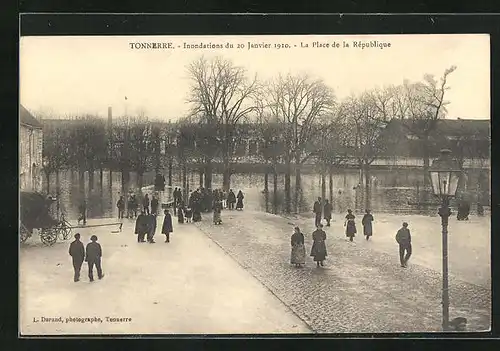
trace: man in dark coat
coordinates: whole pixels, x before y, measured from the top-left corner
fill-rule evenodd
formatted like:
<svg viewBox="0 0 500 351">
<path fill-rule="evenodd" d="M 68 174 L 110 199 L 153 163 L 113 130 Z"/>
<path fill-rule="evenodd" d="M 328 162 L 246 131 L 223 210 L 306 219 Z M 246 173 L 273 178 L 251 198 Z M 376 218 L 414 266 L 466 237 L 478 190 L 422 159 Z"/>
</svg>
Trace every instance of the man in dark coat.
<svg viewBox="0 0 500 351">
<path fill-rule="evenodd" d="M 151 213 L 151 214 L 147 216 L 148 220 L 148 224 L 147 241 L 150 243 L 155 243 L 154 239 L 152 238 L 154 237 L 157 225 L 157 219 L 156 214 Z"/>
<path fill-rule="evenodd" d="M 408 228 L 408 223 L 404 222 L 401 229 L 399 229 L 396 235 L 396 240 L 399 245 L 399 251 L 401 267 L 405 268 L 407 267 L 407 263 L 412 253 L 411 236 L 410 231 Z M 406 256 L 405 254 L 406 251 Z"/>
<path fill-rule="evenodd" d="M 148 219 L 143 210 L 137 218 L 136 221 L 135 232 L 138 236 L 137 240 L 139 241 L 137 242 L 145 242 L 144 238 L 148 231 Z"/>
<path fill-rule="evenodd" d="M 145 196 L 143 200 L 143 208 L 145 213 L 149 215 L 150 213 L 149 209 L 150 201 L 148 194 L 145 194 Z"/>
<path fill-rule="evenodd" d="M 121 219 L 123 218 L 125 209 L 125 202 L 123 196 L 120 196 L 120 197 L 117 203 L 118 213 L 118 218 Z"/>
<path fill-rule="evenodd" d="M 327 222 L 326 226 L 330 228 L 330 224 L 332 216 L 332 212 L 333 208 L 331 202 L 330 204 L 328 200 L 325 200 L 325 204 L 323 209 L 324 217 Z"/>
<path fill-rule="evenodd" d="M 74 236 L 75 240 L 70 244 L 69 250 L 69 254 L 72 258 L 72 260 L 74 271 L 74 282 L 79 282 L 81 267 L 85 258 L 85 251 L 83 243 L 80 240 L 80 234 L 76 233 Z"/>
<path fill-rule="evenodd" d="M 313 211 L 315 214 L 315 226 L 318 227 L 321 222 L 321 216 L 322 212 L 321 199 L 319 196 L 318 199 L 314 204 L 313 207 Z"/>
<path fill-rule="evenodd" d="M 85 261 L 88 263 L 89 273 L 89 278 L 91 282 L 94 281 L 93 274 L 93 269 L 94 265 L 96 266 L 98 277 L 101 280 L 104 276 L 101 266 L 102 250 L 101 245 L 96 241 L 98 240 L 96 235 L 92 235 L 91 242 L 87 244 L 86 251 L 86 257 Z"/>
<path fill-rule="evenodd" d="M 166 241 L 164 242 L 168 243 L 169 241 L 169 236 L 172 231 L 173 233 L 173 227 L 172 218 L 168 210 L 166 209 L 164 212 L 165 215 L 162 227 L 162 229 L 161 233 L 166 235 Z"/>
<path fill-rule="evenodd" d="M 230 210 L 234 210 L 234 206 L 236 202 L 236 196 L 233 191 L 234 190 L 230 189 L 228 194 L 227 197 L 227 201 L 228 207 Z"/>
<path fill-rule="evenodd" d="M 155 195 L 153 195 L 153 197 L 151 201 L 151 214 L 152 214 L 156 215 L 158 210 L 159 202 Z"/>
</svg>

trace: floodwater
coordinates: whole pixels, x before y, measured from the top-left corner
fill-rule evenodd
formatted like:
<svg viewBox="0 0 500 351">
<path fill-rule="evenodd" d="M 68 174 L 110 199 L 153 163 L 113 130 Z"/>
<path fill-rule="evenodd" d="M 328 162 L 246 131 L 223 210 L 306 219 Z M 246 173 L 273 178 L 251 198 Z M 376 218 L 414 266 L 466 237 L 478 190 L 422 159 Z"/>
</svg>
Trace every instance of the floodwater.
<svg viewBox="0 0 500 351">
<path fill-rule="evenodd" d="M 122 191 L 121 174 L 117 172 L 104 171 L 101 179 L 99 171 L 95 173 L 92 188 L 89 185 L 88 173 L 85 173 L 84 183 L 79 181 L 77 172 L 65 171 L 59 173 L 58 177 L 53 173 L 50 178 L 50 194 L 57 196 L 59 200 L 56 205 L 58 213 L 63 213 L 72 220 L 78 216 L 78 208 L 84 195 L 87 203 L 87 218 L 100 218 L 117 216 L 116 204 Z M 435 212 L 435 206 L 426 209 L 418 208 L 415 204 L 422 195 L 421 187 L 422 179 L 421 172 L 413 170 L 399 170 L 395 171 L 381 170 L 373 170 L 371 174 L 371 184 L 370 205 L 372 212 L 401 213 L 425 213 L 430 211 Z M 346 212 L 348 208 L 358 211 L 363 210 L 365 205 L 365 188 L 360 183 L 360 171 L 342 169 L 333 174 L 333 191 L 331 195 L 329 189 L 329 176 L 326 177 L 326 199 L 333 198 L 334 213 L 341 213 Z M 245 208 L 265 211 L 266 207 L 264 191 L 264 174 L 234 174 L 231 178 L 231 188 L 236 192 L 241 189 L 245 195 Z M 299 212 L 311 212 L 313 203 L 321 194 L 321 176 L 316 174 L 302 174 L 301 179 L 302 198 L 299 208 Z M 284 209 L 284 178 L 282 174 L 278 178 L 278 209 Z M 191 173 L 187 176 L 189 189 L 196 189 L 199 185 L 199 174 Z M 273 190 L 273 177 L 269 174 L 269 185 L 268 210 L 272 212 Z M 222 174 L 214 174 L 212 188 L 222 188 Z M 151 172 L 144 175 L 143 180 L 143 186 L 152 185 L 155 174 Z M 129 188 L 137 190 L 137 175 L 131 172 Z M 182 185 L 179 172 L 174 172 L 172 179 L 173 187 Z M 292 192 L 291 196 L 294 200 L 295 180 L 293 176 L 291 180 Z M 47 191 L 46 179 L 44 181 L 43 193 Z"/>
</svg>

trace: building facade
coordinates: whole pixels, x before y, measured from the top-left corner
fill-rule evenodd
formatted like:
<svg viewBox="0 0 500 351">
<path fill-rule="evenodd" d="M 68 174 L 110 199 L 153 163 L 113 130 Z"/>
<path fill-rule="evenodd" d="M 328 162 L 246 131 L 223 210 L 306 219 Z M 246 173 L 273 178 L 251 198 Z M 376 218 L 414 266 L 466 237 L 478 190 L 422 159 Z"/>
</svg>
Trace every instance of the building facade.
<svg viewBox="0 0 500 351">
<path fill-rule="evenodd" d="M 42 166 L 43 134 L 42 125 L 32 114 L 21 105 L 19 115 L 20 120 L 19 141 L 19 171 L 20 173 L 19 180 L 20 191 L 32 191 L 41 192 L 42 188 Z"/>
</svg>

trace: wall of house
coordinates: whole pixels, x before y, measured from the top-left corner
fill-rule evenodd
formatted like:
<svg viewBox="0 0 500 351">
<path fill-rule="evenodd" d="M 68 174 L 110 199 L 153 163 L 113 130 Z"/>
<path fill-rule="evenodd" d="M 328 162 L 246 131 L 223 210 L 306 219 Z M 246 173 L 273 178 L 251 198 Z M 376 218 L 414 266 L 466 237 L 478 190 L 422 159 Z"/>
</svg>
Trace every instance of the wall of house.
<svg viewBox="0 0 500 351">
<path fill-rule="evenodd" d="M 19 182 L 21 190 L 32 191 L 42 191 L 42 161 L 43 139 L 43 134 L 41 129 L 36 129 L 21 125 L 20 130 L 19 153 L 19 163 L 20 173 Z"/>
</svg>

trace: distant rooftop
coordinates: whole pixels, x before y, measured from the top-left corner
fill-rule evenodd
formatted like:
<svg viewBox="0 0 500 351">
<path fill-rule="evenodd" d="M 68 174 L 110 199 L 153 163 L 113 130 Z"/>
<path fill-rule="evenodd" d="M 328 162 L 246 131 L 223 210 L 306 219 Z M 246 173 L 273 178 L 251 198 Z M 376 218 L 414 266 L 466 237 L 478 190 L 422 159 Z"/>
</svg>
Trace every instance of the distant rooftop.
<svg viewBox="0 0 500 351">
<path fill-rule="evenodd" d="M 39 129 L 43 128 L 41 122 L 36 119 L 24 106 L 20 105 L 20 112 L 19 110 L 20 118 L 20 124 Z"/>
</svg>

